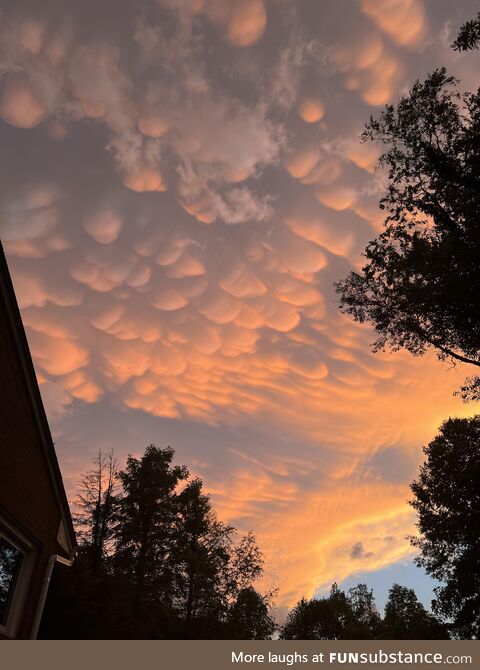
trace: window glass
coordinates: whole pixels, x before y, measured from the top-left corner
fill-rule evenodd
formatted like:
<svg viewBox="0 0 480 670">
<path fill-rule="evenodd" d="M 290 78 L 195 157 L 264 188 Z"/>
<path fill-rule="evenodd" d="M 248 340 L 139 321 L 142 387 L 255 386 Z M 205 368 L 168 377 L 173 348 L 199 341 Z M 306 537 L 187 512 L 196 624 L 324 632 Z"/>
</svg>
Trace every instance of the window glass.
<svg viewBox="0 0 480 670">
<path fill-rule="evenodd" d="M 7 618 L 15 587 L 18 578 L 23 556 L 22 552 L 0 535 L 0 625 L 6 625 Z"/>
</svg>

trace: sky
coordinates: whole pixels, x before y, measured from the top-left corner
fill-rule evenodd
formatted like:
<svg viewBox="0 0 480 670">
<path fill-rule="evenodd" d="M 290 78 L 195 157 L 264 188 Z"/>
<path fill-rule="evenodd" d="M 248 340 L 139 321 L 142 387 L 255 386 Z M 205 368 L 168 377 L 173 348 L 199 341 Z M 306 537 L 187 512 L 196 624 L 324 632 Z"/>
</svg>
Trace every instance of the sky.
<svg viewBox="0 0 480 670">
<path fill-rule="evenodd" d="M 334 580 L 347 585 L 358 577 L 382 588 L 399 575 L 428 596 L 432 588 L 425 576 L 411 567 L 413 551 L 405 536 L 415 532 L 415 516 L 407 501 L 426 445 L 445 418 L 475 413 L 452 394 L 467 372 L 438 362 L 432 354 L 418 359 L 405 352 L 372 354 L 373 332 L 341 314 L 333 284 L 361 265 L 364 245 L 381 231 L 383 219 L 377 205 L 386 177 L 374 169 L 380 148 L 358 140 L 365 122 L 440 64 L 448 67 L 468 90 L 479 85 L 476 54 L 457 55 L 448 47 L 462 22 L 478 12 L 477 0 L 169 0 L 44 0 L 0 1 L 0 236 L 5 248 L 67 491 L 73 499 L 75 483 L 99 450 L 113 449 L 118 462 L 154 443 L 175 448 L 177 460 L 203 479 L 220 517 L 244 531 L 254 530 L 266 557 L 265 585 L 279 588 L 278 604 L 284 607 L 326 589 Z"/>
</svg>

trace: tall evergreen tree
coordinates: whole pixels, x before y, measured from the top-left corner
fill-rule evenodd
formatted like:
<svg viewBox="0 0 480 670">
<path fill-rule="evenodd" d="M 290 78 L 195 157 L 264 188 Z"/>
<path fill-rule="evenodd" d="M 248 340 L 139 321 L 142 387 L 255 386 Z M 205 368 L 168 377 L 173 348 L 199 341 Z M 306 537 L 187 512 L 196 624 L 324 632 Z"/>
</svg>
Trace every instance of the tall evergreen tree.
<svg viewBox="0 0 480 670">
<path fill-rule="evenodd" d="M 150 444 L 140 458 L 129 455 L 125 469 L 119 472 L 122 491 L 116 501 L 115 550 L 112 562 L 115 572 L 123 575 L 132 587 L 132 606 L 135 612 L 150 616 L 161 604 L 165 606 L 171 604 L 173 594 L 171 586 L 172 578 L 172 551 L 175 531 L 177 527 L 177 486 L 188 477 L 188 469 L 183 466 L 172 465 L 174 451 L 170 448 L 162 449 Z"/>
<path fill-rule="evenodd" d="M 272 594 L 261 595 L 252 586 L 263 572 L 263 557 L 253 535 L 249 533 L 238 541 L 235 528 L 218 520 L 200 479 L 189 480 L 186 467 L 173 464 L 174 451 L 150 445 L 140 458 L 129 456 L 125 468 L 118 473 L 119 491 L 113 494 L 117 474 L 113 458 L 98 456 L 95 470 L 83 476 L 80 486 L 81 513 L 78 518 L 82 534 L 81 552 L 72 570 L 57 570 L 48 600 L 42 634 L 47 637 L 94 638 L 236 638 L 243 639 L 269 637 L 276 626 L 270 614 Z"/>
</svg>

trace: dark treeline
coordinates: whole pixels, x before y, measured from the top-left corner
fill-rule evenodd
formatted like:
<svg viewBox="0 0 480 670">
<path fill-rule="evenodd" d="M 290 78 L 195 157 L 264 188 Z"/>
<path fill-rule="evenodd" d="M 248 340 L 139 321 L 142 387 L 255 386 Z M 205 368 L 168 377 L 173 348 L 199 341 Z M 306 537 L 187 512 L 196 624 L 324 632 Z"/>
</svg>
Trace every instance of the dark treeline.
<svg viewBox="0 0 480 670">
<path fill-rule="evenodd" d="M 321 639 L 326 640 L 361 639 L 450 639 L 448 627 L 425 609 L 412 589 L 395 584 L 391 587 L 383 619 L 376 608 L 373 592 L 364 584 L 359 584 L 345 593 L 334 583 L 328 596 L 323 598 L 301 599 L 289 614 L 286 622 L 280 631 L 280 639 L 310 640 Z"/>
<path fill-rule="evenodd" d="M 173 464 L 174 450 L 150 445 L 139 459 L 129 455 L 124 470 L 118 468 L 111 454 L 96 456 L 94 469 L 84 475 L 79 484 L 75 518 L 80 552 L 72 568 L 60 566 L 55 570 L 40 633 L 42 638 L 73 639 L 268 639 L 277 634 L 281 639 L 442 639 L 479 636 L 480 574 L 479 529 L 478 525 L 480 466 L 480 417 L 446 421 L 437 437 L 424 450 L 426 459 L 412 488 L 414 496 L 411 503 L 418 513 L 419 535 L 410 541 L 420 550 L 417 562 L 442 583 L 433 602 L 433 614 L 425 609 L 412 589 L 396 584 L 391 587 L 383 618 L 375 606 L 374 593 L 363 583 L 344 593 L 335 583 L 327 597 L 299 600 L 280 628 L 272 616 L 273 593 L 261 594 L 253 586 L 263 572 L 263 556 L 252 533 L 239 538 L 234 528 L 218 520 L 200 479 L 190 477 L 186 467 Z"/>
<path fill-rule="evenodd" d="M 264 639 L 272 635 L 276 626 L 269 612 L 273 593 L 262 595 L 253 586 L 263 571 L 263 557 L 253 535 L 248 534 L 238 539 L 234 528 L 218 520 L 198 478 L 190 478 L 186 467 L 172 464 L 174 451 L 150 445 L 141 458 L 128 457 L 125 469 L 118 470 L 112 456 L 97 456 L 95 469 L 82 478 L 77 504 L 79 511 L 76 519 L 79 541 L 79 554 L 72 568 L 56 569 L 47 602 L 40 636 L 46 638 L 103 639 L 201 639 L 205 638 Z"/>
</svg>

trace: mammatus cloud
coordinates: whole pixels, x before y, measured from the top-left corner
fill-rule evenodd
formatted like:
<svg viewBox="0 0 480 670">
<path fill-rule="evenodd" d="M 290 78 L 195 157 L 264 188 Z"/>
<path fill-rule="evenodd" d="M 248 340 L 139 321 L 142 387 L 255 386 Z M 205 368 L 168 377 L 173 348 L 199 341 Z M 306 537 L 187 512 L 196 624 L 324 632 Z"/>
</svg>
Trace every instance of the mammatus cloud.
<svg viewBox="0 0 480 670">
<path fill-rule="evenodd" d="M 433 359 L 370 353 L 371 334 L 339 313 L 332 284 L 361 262 L 360 252 L 382 224 L 377 205 L 382 179 L 374 170 L 379 148 L 358 142 L 363 121 L 419 75 L 417 53 L 434 27 L 423 3 L 390 1 L 337 4 L 280 0 L 151 0 L 139 8 L 103 0 L 95 5 L 96 29 L 77 3 L 67 3 L 61 17 L 55 3 L 27 4 L 21 13 L 12 1 L 4 4 L 0 56 L 0 109 L 3 159 L 0 231 L 9 259 L 36 367 L 68 482 L 87 464 L 91 453 L 68 445 L 113 446 L 102 434 L 102 417 L 114 412 L 108 431 L 123 427 L 116 442 L 119 457 L 161 437 L 169 425 L 174 447 L 185 427 L 194 426 L 194 437 L 181 447 L 188 463 L 205 479 L 223 519 L 256 531 L 266 551 L 270 581 L 281 586 L 281 603 L 287 604 L 359 569 L 372 570 L 411 555 L 404 536 L 412 530 L 412 514 L 405 504 L 409 483 L 421 458 L 420 447 L 449 413 L 465 412 L 451 394 L 462 374 L 440 368 Z M 196 446 L 202 430 L 210 437 Z"/>
<path fill-rule="evenodd" d="M 416 46 L 425 38 L 426 28 L 426 12 L 423 0 L 362 0 L 361 5 L 363 12 L 372 19 L 377 26 L 397 43 L 403 46 Z"/>
</svg>

